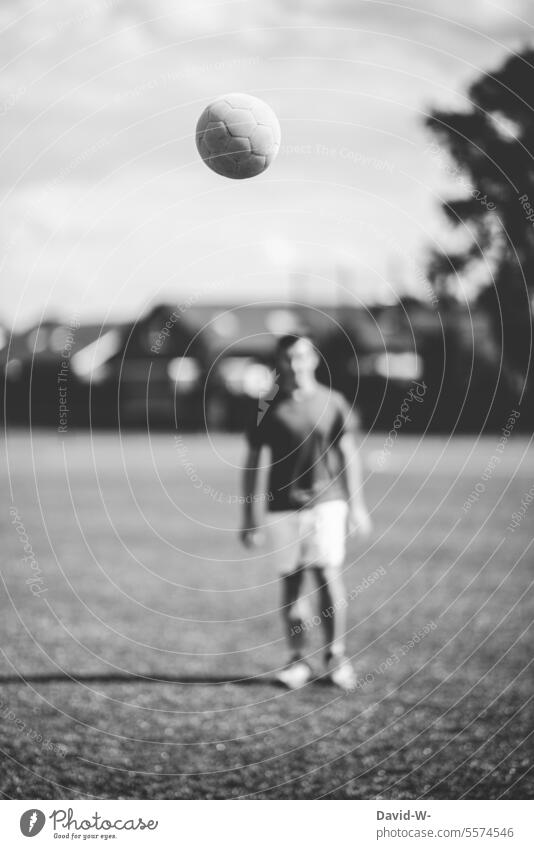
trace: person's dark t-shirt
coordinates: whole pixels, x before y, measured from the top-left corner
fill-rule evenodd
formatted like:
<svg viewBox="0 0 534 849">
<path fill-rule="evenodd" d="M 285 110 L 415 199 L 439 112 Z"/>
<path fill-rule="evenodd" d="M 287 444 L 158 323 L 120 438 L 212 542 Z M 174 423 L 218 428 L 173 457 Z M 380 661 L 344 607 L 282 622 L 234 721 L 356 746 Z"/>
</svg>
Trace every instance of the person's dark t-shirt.
<svg viewBox="0 0 534 849">
<path fill-rule="evenodd" d="M 271 450 L 271 462 L 268 486 L 270 511 L 295 510 L 321 502 L 347 498 L 341 474 L 342 462 L 335 443 L 351 428 L 351 409 L 341 394 L 318 383 L 314 392 L 299 398 L 279 394 L 264 412 L 261 407 L 255 420 L 248 429 L 247 438 L 252 447 L 268 446 Z"/>
</svg>

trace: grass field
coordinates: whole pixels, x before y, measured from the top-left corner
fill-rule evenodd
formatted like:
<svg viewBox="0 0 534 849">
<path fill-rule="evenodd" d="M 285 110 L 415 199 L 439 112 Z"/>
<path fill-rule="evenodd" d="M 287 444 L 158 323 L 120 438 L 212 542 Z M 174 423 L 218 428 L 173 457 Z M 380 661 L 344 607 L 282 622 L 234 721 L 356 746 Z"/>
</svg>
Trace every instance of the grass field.
<svg viewBox="0 0 534 849">
<path fill-rule="evenodd" d="M 12 433 L 7 440 L 6 484 L 2 489 L 2 615 L 0 621 L 0 705 L 1 751 L 0 788 L 3 798 L 252 798 L 521 798 L 533 796 L 532 734 L 532 505 L 513 532 L 506 529 L 533 482 L 525 437 L 512 438 L 497 454 L 498 435 L 480 440 L 400 437 L 383 469 L 373 469 L 384 439 L 379 434 L 365 441 L 367 494 L 376 530 L 366 545 L 351 539 L 345 578 L 350 602 L 348 643 L 362 686 L 347 696 L 318 681 L 292 694 L 276 688 L 272 673 L 285 662 L 273 563 L 261 552 L 250 558 L 237 543 L 240 441 L 232 436 L 184 436 L 180 453 L 171 434 L 154 436 L 69 433 L 63 442 L 55 433 Z M 309 628 L 311 663 L 320 661 L 320 627 Z M 461 506 L 478 483 L 479 497 L 466 512 Z M 365 578 L 378 570 L 378 579 L 365 587 Z M 409 643 L 426 624 L 428 633 Z M 317 600 L 310 584 L 310 605 Z"/>
</svg>

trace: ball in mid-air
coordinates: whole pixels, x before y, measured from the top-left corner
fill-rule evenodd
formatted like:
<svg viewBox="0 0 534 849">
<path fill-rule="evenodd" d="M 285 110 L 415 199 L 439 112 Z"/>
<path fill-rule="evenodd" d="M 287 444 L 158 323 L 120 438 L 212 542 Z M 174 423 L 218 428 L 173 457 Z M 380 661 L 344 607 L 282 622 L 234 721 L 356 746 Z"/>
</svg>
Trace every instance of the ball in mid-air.
<svg viewBox="0 0 534 849">
<path fill-rule="evenodd" d="M 277 155 L 280 144 L 281 134 L 279 122 L 273 110 L 263 101 L 247 94 L 231 93 L 218 98 L 205 108 L 198 121 L 196 129 L 196 142 L 200 156 L 209 167 L 218 174 L 235 179 L 242 179 L 255 176 L 263 172 L 271 163 Z"/>
</svg>

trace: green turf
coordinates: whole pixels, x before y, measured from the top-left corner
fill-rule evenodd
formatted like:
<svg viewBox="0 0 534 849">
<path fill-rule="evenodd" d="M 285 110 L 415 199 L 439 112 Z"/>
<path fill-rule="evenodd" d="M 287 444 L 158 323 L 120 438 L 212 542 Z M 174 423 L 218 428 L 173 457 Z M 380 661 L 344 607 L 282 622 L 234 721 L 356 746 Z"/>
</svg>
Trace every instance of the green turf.
<svg viewBox="0 0 534 849">
<path fill-rule="evenodd" d="M 5 798 L 139 797 L 144 798 L 377 798 L 520 798 L 532 795 L 531 695 L 532 617 L 532 505 L 513 534 L 506 528 L 532 482 L 525 438 L 511 439 L 484 485 L 486 490 L 466 514 L 461 507 L 497 450 L 498 439 L 398 439 L 384 471 L 371 468 L 384 441 L 380 434 L 366 441 L 367 491 L 376 530 L 366 546 L 351 540 L 345 577 L 348 593 L 376 569 L 385 573 L 350 603 L 348 646 L 364 685 L 348 696 L 318 682 L 292 694 L 276 688 L 271 677 L 285 659 L 278 609 L 278 588 L 273 564 L 261 553 L 249 558 L 237 541 L 240 443 L 237 438 L 185 436 L 186 456 L 197 478 L 190 481 L 172 435 L 143 436 L 69 433 L 63 443 L 55 433 L 11 433 L 7 442 L 9 485 L 3 488 L 0 723 L 2 759 L 0 790 Z M 36 598 L 25 582 L 31 573 L 9 510 L 13 503 L 30 541 L 47 591 Z M 311 663 L 320 668 L 320 628 L 309 630 Z M 436 626 L 410 650 L 400 648 L 427 622 Z M 59 752 L 34 739 L 38 733 L 64 749 Z M 310 604 L 317 603 L 310 583 Z"/>
</svg>

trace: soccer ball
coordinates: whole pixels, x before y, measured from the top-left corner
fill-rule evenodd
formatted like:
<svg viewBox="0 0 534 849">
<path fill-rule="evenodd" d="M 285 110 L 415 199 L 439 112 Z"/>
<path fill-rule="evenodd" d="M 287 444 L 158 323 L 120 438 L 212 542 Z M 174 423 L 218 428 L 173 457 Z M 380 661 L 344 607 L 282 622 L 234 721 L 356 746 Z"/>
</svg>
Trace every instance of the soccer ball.
<svg viewBox="0 0 534 849">
<path fill-rule="evenodd" d="M 281 134 L 279 122 L 273 110 L 260 99 L 246 94 L 232 93 L 218 98 L 205 108 L 198 121 L 196 129 L 196 143 L 200 156 L 209 167 L 218 174 L 235 179 L 242 179 L 255 176 L 263 172 L 271 163 L 277 155 L 280 144 Z"/>
</svg>

